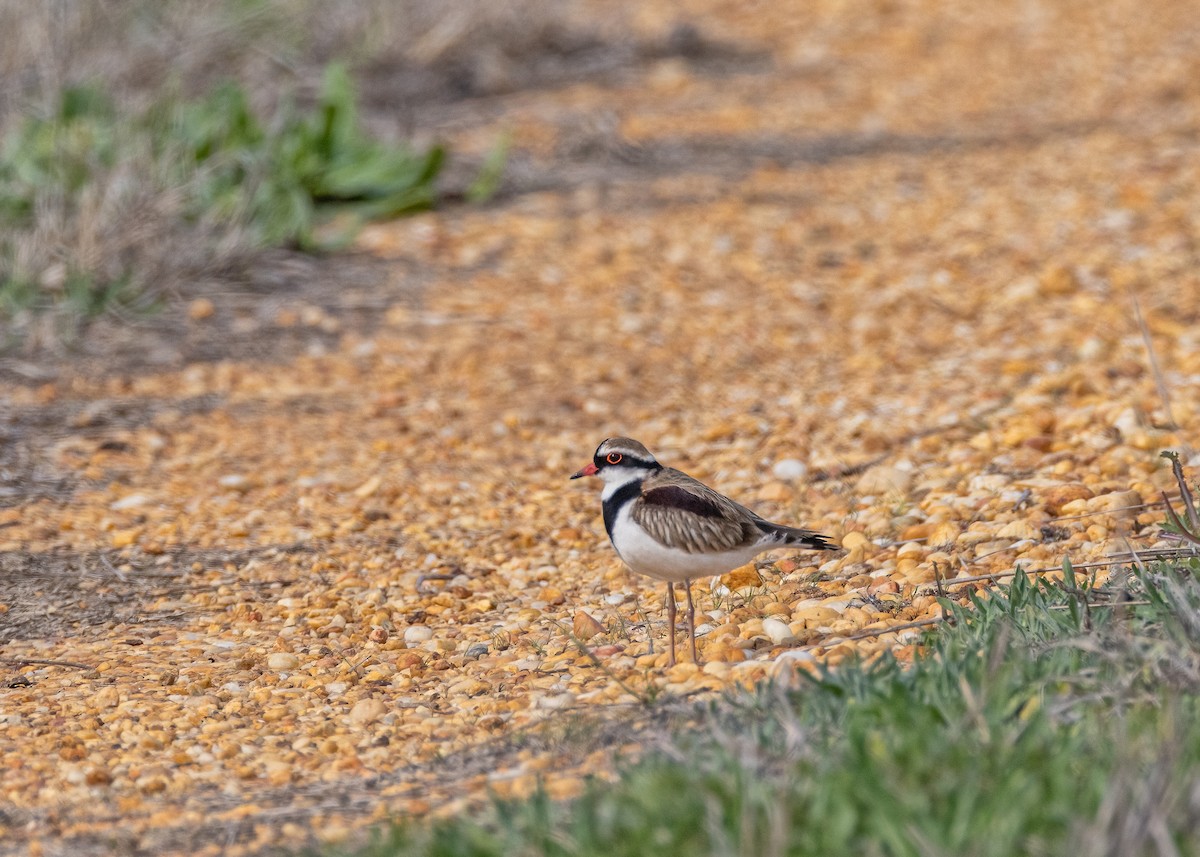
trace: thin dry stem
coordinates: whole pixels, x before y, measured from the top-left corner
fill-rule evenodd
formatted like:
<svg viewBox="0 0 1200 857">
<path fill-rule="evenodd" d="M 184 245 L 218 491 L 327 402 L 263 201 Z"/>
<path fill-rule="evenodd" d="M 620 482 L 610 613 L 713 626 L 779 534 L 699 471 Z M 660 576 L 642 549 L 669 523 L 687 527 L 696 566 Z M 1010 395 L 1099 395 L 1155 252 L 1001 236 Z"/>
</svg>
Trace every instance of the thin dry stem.
<svg viewBox="0 0 1200 857">
<path fill-rule="evenodd" d="M 76 669 L 89 670 L 94 668 L 90 665 L 76 662 L 57 660 L 39 659 L 21 658 L 11 659 L 0 659 L 0 663 L 12 666 L 20 667 L 25 666 L 53 666 Z"/>
<path fill-rule="evenodd" d="M 1200 533 L 1200 516 L 1198 516 L 1191 492 L 1187 484 L 1180 458 L 1177 453 L 1165 454 L 1171 462 L 1174 476 L 1180 489 L 1181 498 L 1187 512 L 1188 520 L 1191 524 L 1190 531 L 1194 533 Z M 1164 501 L 1167 495 L 1163 491 Z"/>
<path fill-rule="evenodd" d="M 1170 395 L 1164 380 L 1156 355 L 1148 326 L 1142 313 L 1138 299 L 1135 293 L 1131 289 L 1130 296 L 1135 316 L 1146 348 L 1148 360 L 1155 382 L 1156 388 L 1162 403 L 1167 419 L 1168 427 L 1177 431 L 1179 427 L 1173 416 Z"/>
</svg>

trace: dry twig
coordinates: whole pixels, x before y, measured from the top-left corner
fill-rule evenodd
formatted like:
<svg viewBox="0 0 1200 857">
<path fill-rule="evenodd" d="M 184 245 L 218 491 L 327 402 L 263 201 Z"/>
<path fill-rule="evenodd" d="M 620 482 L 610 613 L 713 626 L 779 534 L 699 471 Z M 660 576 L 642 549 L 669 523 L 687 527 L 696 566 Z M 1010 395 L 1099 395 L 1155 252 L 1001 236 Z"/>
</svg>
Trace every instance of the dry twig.
<svg viewBox="0 0 1200 857">
<path fill-rule="evenodd" d="M 54 666 L 85 670 L 90 670 L 94 668 L 90 665 L 76 662 L 56 660 L 41 659 L 19 658 L 11 659 L 10 658 L 0 659 L 0 662 L 10 666 L 22 667 L 25 666 Z"/>
</svg>

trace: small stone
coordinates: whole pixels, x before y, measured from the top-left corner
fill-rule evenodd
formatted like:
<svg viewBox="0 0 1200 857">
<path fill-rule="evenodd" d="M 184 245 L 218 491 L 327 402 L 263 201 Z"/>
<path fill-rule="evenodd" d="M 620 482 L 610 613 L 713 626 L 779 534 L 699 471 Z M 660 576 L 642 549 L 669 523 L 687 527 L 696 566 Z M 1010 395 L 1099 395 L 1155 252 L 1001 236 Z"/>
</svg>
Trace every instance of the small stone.
<svg viewBox="0 0 1200 857">
<path fill-rule="evenodd" d="M 111 536 L 111 544 L 113 548 L 124 548 L 133 545 L 137 540 L 141 533 L 141 529 L 135 528 L 134 529 L 120 530 L 114 531 Z"/>
<path fill-rule="evenodd" d="M 913 471 L 891 466 L 881 465 L 868 469 L 860 478 L 856 486 L 858 493 L 863 495 L 898 494 L 906 494 L 911 487 L 913 480 Z"/>
<path fill-rule="evenodd" d="M 796 638 L 792 632 L 791 628 L 781 620 L 769 616 L 762 621 L 762 630 L 771 640 L 775 645 L 782 645 L 795 642 Z"/>
<path fill-rule="evenodd" d="M 580 640 L 585 642 L 595 636 L 605 633 L 605 629 L 602 624 L 589 614 L 583 611 L 577 611 L 574 617 L 573 624 L 573 633 Z"/>
<path fill-rule="evenodd" d="M 669 668 L 665 673 L 665 677 L 669 682 L 678 683 L 685 682 L 693 676 L 700 672 L 699 666 L 689 661 L 680 661 L 676 665 Z"/>
<path fill-rule="evenodd" d="M 1011 480 L 1006 474 L 980 474 L 973 477 L 969 480 L 968 489 L 971 493 L 993 493 L 998 492 L 1004 488 Z"/>
<path fill-rule="evenodd" d="M 763 580 L 755 565 L 751 563 L 736 569 L 720 577 L 720 583 L 728 589 L 733 592 L 755 588 L 763 585 Z"/>
<path fill-rule="evenodd" d="M 1028 521 L 1011 521 L 996 531 L 996 539 L 1014 539 L 1019 541 L 1023 539 L 1038 539 L 1042 538 L 1042 533 Z"/>
<path fill-rule="evenodd" d="M 559 710 L 571 707 L 575 701 L 576 697 L 574 693 L 566 692 L 561 693 L 551 694 L 536 698 L 534 702 L 535 707 L 544 709 Z"/>
<path fill-rule="evenodd" d="M 116 686 L 109 685 L 100 689 L 92 698 L 92 704 L 97 708 L 115 708 L 120 702 L 120 696 Z"/>
<path fill-rule="evenodd" d="M 759 498 L 764 501 L 771 502 L 781 502 L 791 499 L 794 490 L 787 484 L 781 481 L 775 481 L 763 486 L 758 493 Z"/>
<path fill-rule="evenodd" d="M 267 665 L 269 669 L 277 671 L 282 671 L 294 669 L 298 667 L 300 662 L 298 657 L 294 654 L 286 652 L 274 652 L 267 657 Z"/>
<path fill-rule="evenodd" d="M 317 826 L 314 832 L 317 838 L 325 845 L 337 846 L 345 842 L 351 836 L 351 831 L 349 827 L 343 824 L 336 822 L 326 822 Z"/>
<path fill-rule="evenodd" d="M 90 768 L 85 775 L 85 781 L 87 785 L 95 786 L 102 785 L 109 785 L 112 781 L 112 774 L 107 770 L 99 768 Z"/>
<path fill-rule="evenodd" d="M 737 663 L 745 660 L 746 656 L 744 650 L 736 646 L 726 645 L 707 646 L 704 651 L 704 658 L 707 663 L 715 662 L 732 663 Z"/>
<path fill-rule="evenodd" d="M 779 460 L 774 466 L 772 472 L 774 477 L 779 480 L 786 481 L 796 481 L 802 479 L 807 475 L 808 469 L 807 465 L 798 459 L 790 458 Z"/>
<path fill-rule="evenodd" d="M 354 496 L 361 499 L 368 498 L 377 492 L 382 482 L 380 475 L 375 475 L 359 486 L 353 492 Z"/>
<path fill-rule="evenodd" d="M 475 660 L 488 654 L 490 646 L 486 643 L 475 643 L 468 648 L 464 654 L 464 657 L 469 660 Z"/>
<path fill-rule="evenodd" d="M 855 548 L 866 545 L 868 540 L 862 532 L 858 531 L 850 531 L 843 536 L 842 541 L 842 547 L 847 550 L 852 550 Z"/>
<path fill-rule="evenodd" d="M 194 300 L 188 305 L 188 317 L 194 321 L 201 321 L 212 317 L 215 312 L 215 307 L 212 301 L 207 298 L 202 297 Z"/>
<path fill-rule="evenodd" d="M 923 522 L 907 526 L 900 534 L 900 540 L 907 542 L 927 539 L 934 528 L 934 524 L 929 522 Z"/>
<path fill-rule="evenodd" d="M 414 625 L 405 629 L 404 634 L 404 639 L 407 644 L 412 645 L 422 643 L 430 640 L 433 636 L 433 632 L 431 628 L 421 625 Z"/>
<path fill-rule="evenodd" d="M 1081 483 L 1064 483 L 1048 489 L 1042 496 L 1041 499 L 1047 511 L 1053 515 L 1061 514 L 1063 507 L 1072 501 L 1081 499 L 1086 500 L 1091 498 L 1095 495 L 1089 488 Z"/>
<path fill-rule="evenodd" d="M 728 675 L 730 671 L 728 664 L 722 661 L 712 661 L 710 660 L 703 665 L 702 672 L 706 674 L 722 678 Z"/>
<path fill-rule="evenodd" d="M 1132 490 L 1127 490 L 1098 495 L 1085 501 L 1087 511 L 1109 513 L 1117 511 L 1136 511 L 1144 502 L 1143 498 L 1139 492 Z"/>
<path fill-rule="evenodd" d="M 950 521 L 946 521 L 937 525 L 928 535 L 926 541 L 927 545 L 946 545 L 953 544 L 957 539 L 960 534 L 960 529 L 958 525 Z"/>
<path fill-rule="evenodd" d="M 1079 281 L 1073 270 L 1061 265 L 1055 265 L 1042 272 L 1038 284 L 1042 293 L 1048 296 L 1056 296 L 1069 294 L 1079 288 Z"/>
<path fill-rule="evenodd" d="M 371 641 L 379 644 L 386 643 L 389 637 L 389 634 L 387 630 L 383 628 L 373 628 L 368 636 Z"/>
<path fill-rule="evenodd" d="M 811 607 L 796 611 L 793 615 L 794 620 L 805 622 L 805 628 L 814 629 L 825 626 L 840 618 L 840 612 L 829 608 L 821 606 L 822 607 Z"/>
<path fill-rule="evenodd" d="M 454 696 L 461 696 L 474 697 L 489 693 L 492 689 L 491 685 L 477 679 L 470 678 L 459 681 L 447 688 L 447 694 Z"/>
<path fill-rule="evenodd" d="M 960 533 L 955 540 L 955 546 L 960 549 L 976 545 L 983 542 L 989 541 L 994 539 L 995 535 L 985 529 L 975 529 Z"/>
<path fill-rule="evenodd" d="M 801 672 L 805 665 L 816 662 L 816 657 L 812 652 L 793 650 L 783 652 L 771 662 L 768 668 L 768 676 L 780 687 L 793 690 L 798 689 L 802 684 Z"/>
<path fill-rule="evenodd" d="M 387 706 L 381 699 L 369 698 L 358 701 L 352 708 L 349 714 L 350 723 L 357 725 L 365 725 L 373 722 L 383 716 L 387 711 Z"/>
<path fill-rule="evenodd" d="M 1080 498 L 1063 504 L 1058 510 L 1059 515 L 1065 517 L 1081 516 L 1089 513 L 1088 502 L 1085 498 Z"/>
<path fill-rule="evenodd" d="M 140 493 L 133 493 L 111 504 L 109 508 L 114 511 L 120 511 L 128 509 L 135 508 L 151 503 L 153 499 L 148 495 Z"/>
</svg>

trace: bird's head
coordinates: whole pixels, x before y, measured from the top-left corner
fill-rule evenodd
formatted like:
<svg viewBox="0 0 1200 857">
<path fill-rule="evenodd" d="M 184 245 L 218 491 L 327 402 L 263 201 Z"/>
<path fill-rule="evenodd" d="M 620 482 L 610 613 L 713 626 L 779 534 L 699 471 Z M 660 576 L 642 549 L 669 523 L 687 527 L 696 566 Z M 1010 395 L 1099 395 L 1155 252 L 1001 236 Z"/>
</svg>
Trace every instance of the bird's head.
<svg viewBox="0 0 1200 857">
<path fill-rule="evenodd" d="M 597 476 L 609 483 L 623 483 L 635 478 L 645 478 L 662 467 L 644 445 L 637 441 L 626 437 L 611 437 L 601 442 L 595 451 L 592 461 L 573 475 L 571 479 L 589 476 Z"/>
</svg>

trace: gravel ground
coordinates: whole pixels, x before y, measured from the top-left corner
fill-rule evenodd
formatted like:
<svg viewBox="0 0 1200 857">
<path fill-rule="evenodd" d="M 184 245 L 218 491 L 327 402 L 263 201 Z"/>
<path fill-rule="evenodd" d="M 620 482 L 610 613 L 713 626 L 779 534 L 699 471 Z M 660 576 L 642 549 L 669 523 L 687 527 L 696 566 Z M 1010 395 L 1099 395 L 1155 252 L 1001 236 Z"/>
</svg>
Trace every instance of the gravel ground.
<svg viewBox="0 0 1200 857">
<path fill-rule="evenodd" d="M 1159 492 L 1174 486 L 1161 449 L 1189 450 L 1200 426 L 1200 66 L 1198 20 L 1187 2 L 963 6 L 910 0 L 866 6 L 700 2 L 630 6 L 629 25 L 650 41 L 687 19 L 759 59 L 719 70 L 676 54 L 596 85 L 585 80 L 466 102 L 434 117 L 454 149 L 483 151 L 506 128 L 516 149 L 506 191 L 490 207 L 448 210 L 368 229 L 357 249 L 422 282 L 375 309 L 370 324 L 350 324 L 311 295 L 272 297 L 267 327 L 319 334 L 321 347 L 273 362 L 229 358 L 166 371 L 94 372 L 4 388 L 0 486 L 0 852 L 44 854 L 247 854 L 356 836 L 390 814 L 449 813 L 492 794 L 525 794 L 539 782 L 564 797 L 682 717 L 685 701 L 886 649 L 908 658 L 922 623 L 937 621 L 937 580 L 961 595 L 1014 568 L 1057 569 L 1066 555 L 1083 568 L 1156 543 Z M 703 666 L 665 667 L 661 587 L 624 571 L 606 543 L 595 486 L 566 481 L 610 434 L 624 434 L 773 519 L 817 528 L 842 542 L 843 554 L 782 554 L 697 588 Z M 199 341 L 224 310 L 217 295 L 190 315 Z"/>
</svg>

